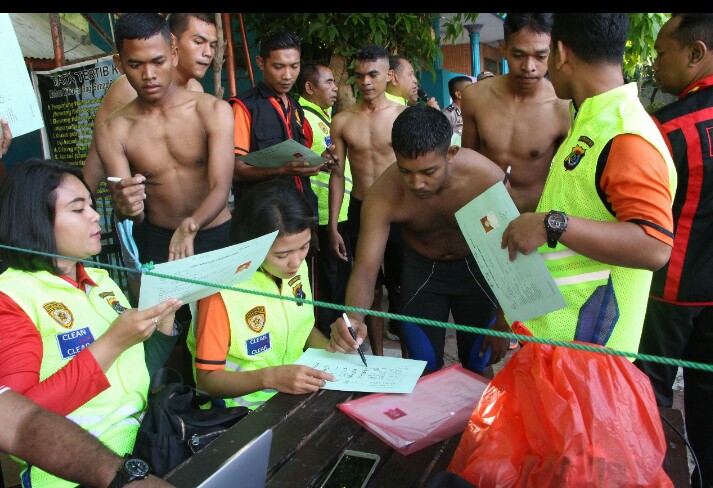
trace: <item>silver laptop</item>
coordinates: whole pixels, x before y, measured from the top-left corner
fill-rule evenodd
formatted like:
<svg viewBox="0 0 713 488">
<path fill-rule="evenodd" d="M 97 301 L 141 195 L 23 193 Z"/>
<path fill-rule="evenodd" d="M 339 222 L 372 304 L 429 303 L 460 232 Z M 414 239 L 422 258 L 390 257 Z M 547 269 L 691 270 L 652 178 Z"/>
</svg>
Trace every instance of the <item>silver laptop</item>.
<svg viewBox="0 0 713 488">
<path fill-rule="evenodd" d="M 225 461 L 213 474 L 200 484 L 197 488 L 224 488 L 238 485 L 242 488 L 265 488 L 267 471 L 272 439 L 272 430 L 268 429 L 260 435 L 255 438 Z"/>
</svg>

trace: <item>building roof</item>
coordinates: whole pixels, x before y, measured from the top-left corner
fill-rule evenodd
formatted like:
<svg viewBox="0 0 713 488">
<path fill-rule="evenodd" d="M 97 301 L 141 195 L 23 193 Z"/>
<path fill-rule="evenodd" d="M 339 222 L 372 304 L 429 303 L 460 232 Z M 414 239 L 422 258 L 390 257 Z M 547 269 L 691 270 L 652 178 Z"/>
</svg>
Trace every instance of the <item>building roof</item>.
<svg viewBox="0 0 713 488">
<path fill-rule="evenodd" d="M 54 48 L 49 17 L 49 13 L 9 13 L 10 18 L 24 58 L 51 60 L 55 60 Z M 90 42 L 89 37 L 70 24 L 62 20 L 61 24 L 65 61 L 68 65 L 78 60 L 105 55 L 107 53 Z"/>
</svg>

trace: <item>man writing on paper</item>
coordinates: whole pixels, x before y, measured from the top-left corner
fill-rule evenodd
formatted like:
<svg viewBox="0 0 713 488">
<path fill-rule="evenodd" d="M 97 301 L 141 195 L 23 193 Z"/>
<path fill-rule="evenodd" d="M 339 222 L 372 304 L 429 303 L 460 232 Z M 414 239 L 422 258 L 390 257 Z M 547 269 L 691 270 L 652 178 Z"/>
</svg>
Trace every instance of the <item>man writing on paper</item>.
<svg viewBox="0 0 713 488">
<path fill-rule="evenodd" d="M 478 268 L 456 220 L 455 212 L 492 186 L 503 181 L 504 173 L 495 163 L 474 151 L 449 145 L 453 130 L 446 116 L 438 110 L 425 105 L 417 105 L 406 109 L 395 118 L 391 135 L 397 162 L 389 166 L 367 191 L 362 208 L 362 221 L 354 267 L 347 288 L 346 305 L 366 309 L 371 305 L 375 280 L 382 260 L 391 223 L 400 223 L 406 245 L 401 285 L 403 306 L 402 314 L 446 322 L 451 312 L 456 323 L 485 328 L 494 322 L 496 306 L 491 290 Z M 505 354 L 509 342 L 505 339 L 458 331 L 458 354 L 463 366 L 480 374 L 492 375 L 491 364 L 499 362 Z M 402 322 L 402 340 L 406 341 L 409 358 L 427 361 L 426 370 L 435 371 L 443 366 L 445 328 Z M 367 333 L 363 315 L 349 311 L 348 315 L 357 334 L 354 340 L 342 318 L 333 323 L 329 350 L 355 353 Z M 484 361 L 480 354 L 491 346 L 490 362 Z M 509 331 L 505 322 L 498 322 L 494 327 Z"/>
<path fill-rule="evenodd" d="M 108 175 L 121 178 L 112 191 L 116 212 L 134 221 L 133 232 L 142 262 L 154 261 L 160 263 L 190 256 L 197 252 L 221 248 L 227 245 L 231 217 L 227 204 L 233 165 L 231 138 L 233 120 L 228 103 L 208 94 L 190 91 L 177 85 L 173 76 L 178 57 L 171 43 L 171 33 L 165 19 L 158 14 L 140 13 L 125 13 L 117 21 L 115 32 L 118 53 L 117 66 L 138 94 L 137 98 L 113 113 L 96 128 L 97 151 Z M 162 185 L 151 187 L 144 185 L 146 174 Z"/>
</svg>

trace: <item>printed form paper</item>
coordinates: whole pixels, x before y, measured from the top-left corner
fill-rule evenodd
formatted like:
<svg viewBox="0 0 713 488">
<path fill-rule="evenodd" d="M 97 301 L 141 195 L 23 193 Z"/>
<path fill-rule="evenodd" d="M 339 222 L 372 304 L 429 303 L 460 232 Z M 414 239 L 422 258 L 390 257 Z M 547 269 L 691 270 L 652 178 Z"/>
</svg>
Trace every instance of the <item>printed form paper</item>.
<svg viewBox="0 0 713 488">
<path fill-rule="evenodd" d="M 481 271 L 494 293 L 509 322 L 517 320 L 524 322 L 564 307 L 566 303 L 543 259 L 539 252 L 526 255 L 519 253 L 514 261 L 509 261 L 508 248 L 501 249 L 502 235 L 510 222 L 520 215 L 504 185 L 498 182 L 455 213 L 456 220 L 478 264 Z"/>
<path fill-rule="evenodd" d="M 8 13 L 0 13 L 0 67 L 0 118 L 5 118 L 8 122 L 14 138 L 44 127 L 43 120 L 28 72 L 10 17 Z"/>
<path fill-rule="evenodd" d="M 243 155 L 237 156 L 241 161 L 256 167 L 269 168 L 275 168 L 283 166 L 286 163 L 292 161 L 305 161 L 309 163 L 309 167 L 317 166 L 327 161 L 327 160 L 305 146 L 292 139 L 288 139 L 280 143 L 254 152 Z"/>
<path fill-rule="evenodd" d="M 262 263 L 278 232 L 271 233 L 249 241 L 177 260 L 156 265 L 151 271 L 155 273 L 227 286 L 233 286 L 249 279 Z M 218 292 L 220 288 L 143 274 L 141 280 L 139 310 L 145 310 L 170 298 L 180 298 L 185 304 L 193 302 Z"/>
<path fill-rule="evenodd" d="M 364 366 L 358 354 L 334 353 L 322 349 L 308 348 L 295 363 L 308 366 L 332 374 L 335 378 L 334 382 L 327 381 L 323 389 L 345 391 L 396 393 L 411 393 L 424 370 L 426 361 L 380 356 L 366 355 L 368 367 Z"/>
</svg>

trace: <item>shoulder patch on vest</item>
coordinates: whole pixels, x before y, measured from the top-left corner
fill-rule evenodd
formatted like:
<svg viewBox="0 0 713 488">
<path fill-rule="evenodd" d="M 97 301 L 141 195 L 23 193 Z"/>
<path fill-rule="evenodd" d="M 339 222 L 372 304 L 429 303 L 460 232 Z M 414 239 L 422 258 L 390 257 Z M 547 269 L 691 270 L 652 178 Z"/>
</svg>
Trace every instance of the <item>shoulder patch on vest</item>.
<svg viewBox="0 0 713 488">
<path fill-rule="evenodd" d="M 266 311 L 264 306 L 256 306 L 246 313 L 245 318 L 246 323 L 253 332 L 258 333 L 262 331 L 265 325 L 266 319 Z"/>
<path fill-rule="evenodd" d="M 61 302 L 48 302 L 43 305 L 43 307 L 50 316 L 63 327 L 70 329 L 72 328 L 74 320 L 73 315 L 69 309 Z"/>
<path fill-rule="evenodd" d="M 573 148 L 569 155 L 565 158 L 564 162 L 564 166 L 566 170 L 573 170 L 580 162 L 584 156 L 587 149 L 592 147 L 594 143 L 589 137 L 585 136 L 580 136 L 577 144 Z"/>
</svg>

